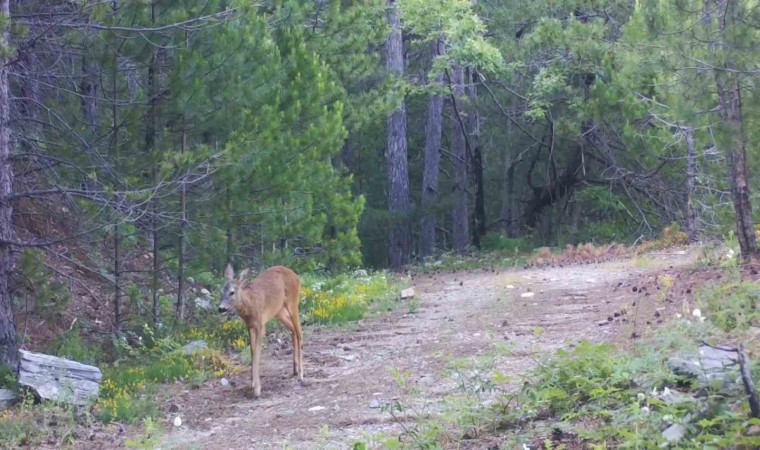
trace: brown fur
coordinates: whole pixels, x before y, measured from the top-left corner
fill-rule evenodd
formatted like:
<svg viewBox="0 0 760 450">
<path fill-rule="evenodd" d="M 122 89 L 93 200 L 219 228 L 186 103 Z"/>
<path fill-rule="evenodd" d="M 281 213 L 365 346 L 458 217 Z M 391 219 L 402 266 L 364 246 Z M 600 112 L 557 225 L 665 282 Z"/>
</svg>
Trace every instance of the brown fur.
<svg viewBox="0 0 760 450">
<path fill-rule="evenodd" d="M 244 270 L 235 281 L 232 266 L 228 266 L 225 274 L 226 284 L 225 289 L 234 284 L 233 307 L 248 327 L 251 346 L 252 363 L 251 370 L 251 386 L 255 399 L 261 396 L 260 368 L 261 350 L 265 333 L 266 323 L 275 317 L 291 331 L 293 339 L 293 375 L 303 382 L 303 335 L 299 315 L 300 281 L 295 272 L 285 266 L 275 266 L 268 269 L 251 282 L 243 283 L 248 270 Z"/>
</svg>

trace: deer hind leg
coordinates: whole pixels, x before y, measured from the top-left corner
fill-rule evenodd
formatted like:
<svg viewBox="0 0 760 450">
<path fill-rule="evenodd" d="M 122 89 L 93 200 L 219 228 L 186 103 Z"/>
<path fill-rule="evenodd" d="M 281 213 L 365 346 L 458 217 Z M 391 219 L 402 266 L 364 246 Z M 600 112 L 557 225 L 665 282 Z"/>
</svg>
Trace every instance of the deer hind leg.
<svg viewBox="0 0 760 450">
<path fill-rule="evenodd" d="M 290 314 L 286 308 L 284 308 L 276 315 L 277 319 L 285 325 L 292 333 L 293 345 L 293 376 L 300 376 L 299 379 L 302 379 L 302 375 L 300 370 L 301 352 L 301 341 L 300 334 Z"/>
</svg>

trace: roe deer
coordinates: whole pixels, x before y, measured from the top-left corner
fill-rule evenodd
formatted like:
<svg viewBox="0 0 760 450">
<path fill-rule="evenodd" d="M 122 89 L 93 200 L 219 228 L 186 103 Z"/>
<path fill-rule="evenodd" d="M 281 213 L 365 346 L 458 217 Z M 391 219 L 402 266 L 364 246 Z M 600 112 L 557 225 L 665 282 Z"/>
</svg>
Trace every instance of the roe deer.
<svg viewBox="0 0 760 450">
<path fill-rule="evenodd" d="M 233 267 L 228 264 L 225 273 L 225 280 L 219 312 L 235 310 L 248 326 L 252 359 L 251 374 L 251 386 L 254 398 L 259 398 L 261 393 L 260 368 L 260 355 L 267 322 L 276 317 L 292 332 L 293 342 L 293 375 L 303 382 L 303 363 L 302 356 L 303 336 L 299 316 L 300 281 L 297 275 L 289 268 L 282 266 L 275 266 L 268 269 L 251 282 L 243 282 L 249 270 L 245 269 L 235 279 Z"/>
</svg>

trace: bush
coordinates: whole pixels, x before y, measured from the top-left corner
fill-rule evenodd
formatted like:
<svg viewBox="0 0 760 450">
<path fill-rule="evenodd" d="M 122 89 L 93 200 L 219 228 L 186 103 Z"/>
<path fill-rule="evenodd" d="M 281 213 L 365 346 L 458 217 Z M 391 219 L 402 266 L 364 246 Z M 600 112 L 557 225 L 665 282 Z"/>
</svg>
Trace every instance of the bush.
<svg viewBox="0 0 760 450">
<path fill-rule="evenodd" d="M 750 327 L 760 325 L 760 311 L 757 306 L 760 302 L 760 282 L 736 282 L 738 283 L 714 284 L 699 290 L 697 296 L 700 304 L 710 322 L 725 332 L 729 332 L 733 330 L 746 330 Z"/>
<path fill-rule="evenodd" d="M 626 371 L 630 360 L 628 356 L 610 344 L 595 344 L 584 341 L 571 350 L 558 350 L 555 359 L 548 364 L 540 366 L 534 373 L 535 380 L 527 390 L 527 395 L 536 410 L 547 409 L 551 415 L 565 416 L 586 415 L 604 415 L 607 410 L 621 407 L 629 398 L 629 394 L 625 391 L 631 387 L 630 374 Z"/>
<path fill-rule="evenodd" d="M 70 330 L 50 342 L 46 347 L 45 352 L 61 357 L 86 364 L 94 365 L 101 361 L 102 352 L 97 346 L 84 341 L 81 335 L 79 327 L 75 326 Z"/>
<path fill-rule="evenodd" d="M 150 417 L 156 417 L 161 412 L 156 402 L 157 384 L 178 381 L 200 382 L 211 376 L 219 377 L 232 369 L 232 363 L 217 350 L 211 348 L 196 351 L 191 354 L 185 354 L 171 337 L 154 339 L 151 344 L 133 348 L 130 352 L 134 357 L 131 363 L 115 365 L 106 369 L 101 386 L 100 397 L 96 405 L 96 416 L 104 422 L 117 421 L 132 423 Z"/>
<path fill-rule="evenodd" d="M 344 274 L 326 278 L 306 276 L 302 278 L 302 293 L 301 308 L 302 322 L 307 323 L 315 322 L 320 323 L 345 323 L 363 318 L 372 305 L 381 303 L 395 297 L 397 289 L 384 273 L 378 273 L 363 277 L 355 277 L 348 274 Z"/>
<path fill-rule="evenodd" d="M 533 246 L 527 238 L 510 238 L 501 234 L 491 233 L 484 236 L 481 241 L 482 250 L 489 251 L 506 251 L 515 253 L 522 252 L 526 252 L 531 250 Z"/>
</svg>

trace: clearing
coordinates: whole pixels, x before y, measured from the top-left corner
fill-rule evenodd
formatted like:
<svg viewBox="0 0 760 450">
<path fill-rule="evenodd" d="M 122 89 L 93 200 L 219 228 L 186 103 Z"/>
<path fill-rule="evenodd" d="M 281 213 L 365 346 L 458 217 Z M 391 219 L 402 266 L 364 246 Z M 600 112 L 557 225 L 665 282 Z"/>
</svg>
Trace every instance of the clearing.
<svg viewBox="0 0 760 450">
<path fill-rule="evenodd" d="M 262 399 L 247 399 L 248 368 L 231 377 L 228 387 L 215 378 L 194 389 L 181 391 L 166 405 L 165 432 L 161 448 L 203 449 L 350 448 L 352 443 L 379 432 L 397 434 L 403 426 L 380 407 L 387 402 L 399 401 L 403 406 L 432 412 L 438 399 L 456 390 L 455 382 L 445 373 L 451 358 L 472 358 L 492 351 L 497 344 L 510 343 L 510 351 L 496 359 L 496 367 L 519 383 L 519 376 L 543 355 L 581 340 L 630 342 L 633 333 L 642 334 L 680 308 L 682 301 L 691 301 L 690 294 L 668 299 L 640 288 L 657 276 L 668 272 L 676 274 L 695 262 L 696 251 L 673 250 L 636 259 L 592 264 L 500 271 L 482 269 L 415 276 L 418 306 L 412 314 L 408 305 L 400 305 L 396 311 L 341 328 L 309 327 L 305 329 L 305 387 L 289 376 L 291 370 L 290 339 L 269 343 L 262 355 Z M 485 442 L 475 442 L 460 447 L 481 449 Z M 106 433 L 100 434 L 89 443 L 100 445 Z M 180 428 L 171 425 L 177 415 L 183 420 Z M 397 380 L 401 372 L 406 381 L 402 387 Z"/>
</svg>

